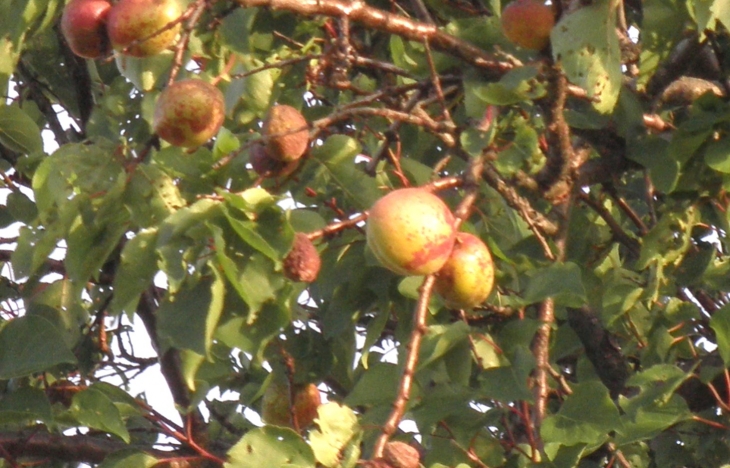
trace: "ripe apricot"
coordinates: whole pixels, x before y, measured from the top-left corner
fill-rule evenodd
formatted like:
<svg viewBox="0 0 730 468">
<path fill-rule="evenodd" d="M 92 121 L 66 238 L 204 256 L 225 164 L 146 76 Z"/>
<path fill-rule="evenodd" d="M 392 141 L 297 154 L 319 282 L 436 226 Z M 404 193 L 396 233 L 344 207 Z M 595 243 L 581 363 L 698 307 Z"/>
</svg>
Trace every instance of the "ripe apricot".
<svg viewBox="0 0 730 468">
<path fill-rule="evenodd" d="M 367 244 L 381 264 L 395 273 L 405 275 L 426 275 L 434 273 L 442 267 L 450 255 L 456 235 L 453 215 L 446 204 L 437 196 L 421 188 L 405 188 L 392 191 L 377 201 L 370 210 L 366 228 Z"/>
<path fill-rule="evenodd" d="M 471 234 L 461 232 L 456 235 L 456 241 L 450 256 L 437 275 L 434 287 L 436 291 L 444 300 L 447 306 L 456 309 L 463 309 L 472 308 L 482 303 L 490 295 L 494 282 L 494 265 L 492 257 L 488 248 L 479 238 Z"/>
<path fill-rule="evenodd" d="M 504 8 L 501 18 L 501 25 L 505 37 L 518 46 L 533 50 L 542 50 L 547 46 L 550 40 L 550 34 L 554 25 L 554 15 L 551 7 L 546 5 L 539 0 L 515 0 Z"/>
</svg>

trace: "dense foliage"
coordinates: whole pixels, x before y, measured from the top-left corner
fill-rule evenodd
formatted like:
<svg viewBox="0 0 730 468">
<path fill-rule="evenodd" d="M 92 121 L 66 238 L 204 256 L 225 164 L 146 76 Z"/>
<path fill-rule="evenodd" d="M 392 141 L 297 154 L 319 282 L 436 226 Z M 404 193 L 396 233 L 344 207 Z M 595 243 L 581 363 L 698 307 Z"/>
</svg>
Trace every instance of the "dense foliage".
<svg viewBox="0 0 730 468">
<path fill-rule="evenodd" d="M 4 188 L 0 224 L 8 228 L 0 242 L 0 466 L 222 466 L 239 468 L 393 466 L 382 458 L 387 440 L 404 441 L 417 449 L 424 467 L 718 467 L 730 461 L 730 258 L 728 252 L 730 165 L 730 12 L 721 0 L 553 1 L 556 23 L 547 49 L 533 52 L 510 44 L 500 30 L 500 0 L 196 0 L 183 4 L 177 41 L 161 54 L 139 58 L 115 52 L 93 61 L 73 55 L 60 31 L 62 0 L 4 0 L 0 22 L 0 171 Z M 495 262 L 495 287 L 487 301 L 472 310 L 451 310 L 432 292 L 434 277 L 402 277 L 382 268 L 366 245 L 364 224 L 371 204 L 391 190 L 409 185 L 431 189 L 453 209 L 461 230 L 475 234 L 489 246 Z M 194 76 L 217 86 L 225 100 L 225 122 L 212 141 L 196 149 L 172 147 L 151 131 L 156 98 L 169 83 Z M 248 159 L 261 144 L 263 118 L 277 102 L 299 109 L 309 124 L 309 149 L 300 162 L 257 175 Z M 258 426 L 255 416 L 274 381 L 291 391 L 314 382 L 328 399 L 310 427 Z M 312 240 L 322 261 L 318 277 L 307 284 L 283 268 L 297 232 Z M 126 384 L 143 372 L 160 372 L 168 386 L 133 395 Z M 170 393 L 180 418 L 167 417 L 145 402 L 150 392 Z M 130 343 L 147 331 L 156 356 L 140 355 Z"/>
</svg>

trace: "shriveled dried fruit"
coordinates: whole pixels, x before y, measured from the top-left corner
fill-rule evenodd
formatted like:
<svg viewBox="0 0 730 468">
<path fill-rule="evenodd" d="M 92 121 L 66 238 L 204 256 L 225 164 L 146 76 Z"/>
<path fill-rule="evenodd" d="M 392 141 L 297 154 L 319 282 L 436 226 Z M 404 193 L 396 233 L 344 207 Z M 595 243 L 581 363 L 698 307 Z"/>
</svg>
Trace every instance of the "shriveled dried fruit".
<svg viewBox="0 0 730 468">
<path fill-rule="evenodd" d="M 288 162 L 277 160 L 269 156 L 265 146 L 260 143 L 254 143 L 249 150 L 249 160 L 254 171 L 259 175 L 266 178 L 275 177 L 286 177 L 295 171 L 299 164 L 299 160 Z"/>
<path fill-rule="evenodd" d="M 285 276 L 294 281 L 311 282 L 315 280 L 319 272 L 321 265 L 321 260 L 318 253 L 311 240 L 303 233 L 297 233 L 291 250 L 285 258 L 283 263 Z"/>
<path fill-rule="evenodd" d="M 386 444 L 383 451 L 383 459 L 394 468 L 418 468 L 420 464 L 420 454 L 415 448 L 403 442 L 395 441 L 391 441 Z"/>
<path fill-rule="evenodd" d="M 308 123 L 298 110 L 288 105 L 276 105 L 271 108 L 267 117 L 264 123 L 263 132 L 267 139 L 266 149 L 270 157 L 282 161 L 293 161 L 302 157 L 306 151 L 309 144 L 309 138 Z"/>
</svg>

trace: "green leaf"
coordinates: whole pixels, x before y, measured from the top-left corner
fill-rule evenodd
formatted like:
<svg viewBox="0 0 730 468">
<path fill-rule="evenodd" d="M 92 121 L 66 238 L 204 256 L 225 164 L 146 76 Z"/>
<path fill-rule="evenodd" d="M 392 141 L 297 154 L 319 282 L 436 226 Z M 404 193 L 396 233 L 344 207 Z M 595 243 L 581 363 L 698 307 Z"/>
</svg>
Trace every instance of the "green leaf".
<svg viewBox="0 0 730 468">
<path fill-rule="evenodd" d="M 645 269 L 654 259 L 661 265 L 671 264 L 681 259 L 684 254 L 692 245 L 691 231 L 695 223 L 695 219 L 698 213 L 692 206 L 680 212 L 672 212 L 666 213 L 652 229 L 643 237 L 640 256 L 636 263 L 636 268 Z"/>
<path fill-rule="evenodd" d="M 132 449 L 128 449 L 112 453 L 106 456 L 98 468 L 150 468 L 159 462 L 157 459 L 145 453 L 138 452 Z"/>
<path fill-rule="evenodd" d="M 24 376 L 49 369 L 59 364 L 76 364 L 76 359 L 73 354 L 68 348 L 61 333 L 47 319 L 32 315 L 27 315 L 10 320 L 0 331 L 0 379 L 6 379 Z"/>
<path fill-rule="evenodd" d="M 174 238 L 180 236 L 185 236 L 189 232 L 204 225 L 206 221 L 212 220 L 221 213 L 221 201 L 205 198 L 195 202 L 191 205 L 175 212 L 164 220 L 159 229 L 157 246 L 159 247 L 169 242 Z"/>
<path fill-rule="evenodd" d="M 601 113 L 610 113 L 618 100 L 621 87 L 621 56 L 618 38 L 615 28 L 616 16 L 615 8 L 611 8 L 611 2 L 602 1 L 582 6 L 573 12 L 563 16 L 553 29 L 551 35 L 552 50 L 555 61 L 559 62 L 571 82 L 586 90 L 592 101 L 594 108 Z"/>
<path fill-rule="evenodd" d="M 526 66 L 514 69 L 503 75 L 499 82 L 483 84 L 473 89 L 477 96 L 487 104 L 500 105 L 508 105 L 539 98 L 545 94 L 545 87 L 537 80 L 538 70 L 534 67 Z"/>
<path fill-rule="evenodd" d="M 480 381 L 480 388 L 483 394 L 488 398 L 508 402 L 519 400 L 531 401 L 533 397 L 528 387 L 528 378 L 534 367 L 534 359 L 529 350 L 524 346 L 520 346 L 515 348 L 510 365 L 488 369 L 481 374 Z"/>
<path fill-rule="evenodd" d="M 216 332 L 216 338 L 232 348 L 239 348 L 243 351 L 253 354 L 258 362 L 262 359 L 265 346 L 271 339 L 280 334 L 282 329 L 291 323 L 291 310 L 277 303 L 270 302 L 263 305 L 259 313 L 247 320 L 241 317 L 236 317 L 221 325 Z"/>
<path fill-rule="evenodd" d="M 673 365 L 665 364 L 658 364 L 631 376 L 627 382 L 627 387 L 638 387 L 640 392 L 631 398 L 619 397 L 619 405 L 625 413 L 622 417 L 622 426 L 618 430 L 617 443 L 622 444 L 651 438 L 671 426 L 692 416 L 684 399 L 675 393 L 681 384 L 692 375 L 692 370 L 686 372 Z"/>
<path fill-rule="evenodd" d="M 7 208 L 8 210 L 15 220 L 25 223 L 31 223 L 38 216 L 38 211 L 34 202 L 25 194 L 19 191 L 14 191 L 7 196 Z"/>
<path fill-rule="evenodd" d="M 117 313 L 127 312 L 129 314 L 133 314 L 137 306 L 140 294 L 148 288 L 158 270 L 156 252 L 157 230 L 145 230 L 139 232 L 125 244 L 120 256 L 120 262 L 114 280 L 114 295 L 110 307 L 110 311 Z"/>
<path fill-rule="evenodd" d="M 593 445 L 599 445 L 607 439 L 609 433 L 617 429 L 620 425 L 620 417 L 618 409 L 611 399 L 607 388 L 600 381 L 588 381 L 583 383 L 570 385 L 574 392 L 566 398 L 557 414 L 549 416 L 544 421 L 540 432 L 546 443 L 553 442 L 569 446 L 583 443 Z"/>
<path fill-rule="evenodd" d="M 123 54 L 115 54 L 115 61 L 120 74 L 129 80 L 138 90 L 147 92 L 151 91 L 158 85 L 163 83 L 167 78 L 170 69 L 174 59 L 174 52 L 170 51 L 164 51 L 150 57 L 138 58 Z"/>
<path fill-rule="evenodd" d="M 6 106 L 4 105 L 0 107 L 0 143 L 17 152 L 25 154 L 29 154 L 43 150 L 43 144 L 40 130 L 34 121 L 21 108 L 14 106 Z M 4 55 L 3 51 L 0 55 Z"/>
<path fill-rule="evenodd" d="M 356 414 L 349 408 L 333 402 L 319 406 L 316 422 L 317 428 L 309 433 L 309 442 L 318 463 L 328 468 L 351 468 L 355 466 L 360 455 L 360 445 L 362 434 Z"/>
<path fill-rule="evenodd" d="M 723 173 L 730 173 L 730 139 L 726 138 L 723 138 L 719 140 L 709 142 L 705 150 L 704 157 L 705 162 L 708 166 L 717 171 Z"/>
<path fill-rule="evenodd" d="M 263 114 L 270 106 L 275 84 L 282 71 L 274 68 L 262 70 L 242 78 L 243 85 L 243 95 L 238 95 L 238 102 L 242 101 L 247 108 L 258 114 Z M 265 63 L 257 59 L 251 54 L 239 54 L 241 65 L 234 67 L 234 73 L 248 72 L 263 67 Z"/>
<path fill-rule="evenodd" d="M 159 223 L 173 213 L 187 204 L 184 200 L 176 183 L 167 173 L 157 166 L 143 164 L 136 167 L 127 184 L 124 201 L 130 212 L 131 217 L 134 222 L 143 227 L 150 227 Z"/>
<path fill-rule="evenodd" d="M 710 321 L 710 327 L 712 328 L 716 335 L 718 351 L 726 366 L 730 366 L 730 305 L 726 305 L 714 313 Z"/>
<path fill-rule="evenodd" d="M 273 207 L 258 214 L 256 221 L 242 220 L 234 216 L 229 209 L 224 211 L 231 226 L 243 241 L 275 262 L 280 262 L 290 249 L 293 241 L 294 233 L 281 210 Z"/>
<path fill-rule="evenodd" d="M 587 300 L 580 268 L 572 262 L 555 263 L 545 268 L 539 269 L 532 273 L 523 296 L 523 300 L 527 304 L 537 303 L 549 297 L 553 297 L 557 303 L 572 307 L 579 307 L 585 304 Z"/>
<path fill-rule="evenodd" d="M 53 416 L 50 403 L 44 392 L 38 389 L 28 387 L 24 387 L 12 392 L 7 393 L 0 398 L 0 424 L 20 424 L 38 421 L 48 424 L 53 422 Z"/>
<path fill-rule="evenodd" d="M 290 429 L 273 426 L 264 426 L 250 431 L 229 450 L 228 459 L 223 468 L 314 468 L 316 463 L 312 450 L 300 436 Z"/>
<path fill-rule="evenodd" d="M 222 44 L 226 46 L 235 52 L 245 54 L 250 51 L 249 38 L 250 38 L 249 31 L 253 25 L 258 10 L 254 8 L 246 8 L 235 10 L 224 18 L 218 30 Z"/>
<path fill-rule="evenodd" d="M 639 140 L 634 144 L 629 147 L 628 158 L 637 162 L 649 170 L 649 174 L 652 182 L 657 189 L 662 192 L 668 193 L 673 191 L 679 179 L 680 171 L 680 162 L 671 156 L 670 151 L 670 144 L 664 139 L 657 137 L 647 137 Z"/>
<path fill-rule="evenodd" d="M 716 31 L 718 22 L 722 23 L 726 28 L 730 27 L 730 7 L 726 0 L 716 0 L 714 1 L 698 1 L 688 2 L 688 5 L 694 8 L 693 12 L 697 22 L 698 31 L 700 32 L 700 40 L 705 40 L 705 31 Z"/>
<path fill-rule="evenodd" d="M 92 276 L 97 279 L 100 270 L 118 244 L 127 228 L 127 212 L 119 210 L 117 212 L 118 218 L 110 220 L 106 223 L 85 223 L 80 215 L 70 228 L 67 238 L 68 247 L 65 260 L 66 271 L 70 279 L 80 282 L 87 282 Z M 110 206 L 120 200 L 110 200 Z"/>
<path fill-rule="evenodd" d="M 213 232 L 216 249 L 216 258 L 221 267 L 226 278 L 249 308 L 251 314 L 248 320 L 254 320 L 259 311 L 265 303 L 272 301 L 276 298 L 278 290 L 284 285 L 285 281 L 281 275 L 274 272 L 274 266 L 269 260 L 259 253 L 246 257 L 234 252 L 228 255 L 225 240 L 222 234 L 222 230 L 216 226 L 210 226 Z"/>
<path fill-rule="evenodd" d="M 462 344 L 467 340 L 469 333 L 469 327 L 464 321 L 458 321 L 449 325 L 435 325 L 429 326 L 424 336 L 417 368 L 421 369 L 446 355 L 453 348 Z"/>
<path fill-rule="evenodd" d="M 363 405 L 389 405 L 396 396 L 400 375 L 398 367 L 392 364 L 378 361 L 372 359 L 375 353 L 371 352 L 371 359 L 367 367 L 368 371 L 363 373 L 357 381 L 354 387 L 350 392 L 345 399 L 345 403 L 351 407 L 355 407 Z"/>
<path fill-rule="evenodd" d="M 382 192 L 378 189 L 378 185 L 375 179 L 366 175 L 355 163 L 355 158 L 362 150 L 357 140 L 347 136 L 338 134 L 328 138 L 323 145 L 315 148 L 311 151 L 311 157 L 321 165 L 321 169 L 360 209 L 367 209 L 378 199 L 382 196 Z"/>
<path fill-rule="evenodd" d="M 191 288 L 183 288 L 175 294 L 168 297 L 160 306 L 157 312 L 158 322 L 158 330 L 160 337 L 166 340 L 168 346 L 184 349 L 188 349 L 204 356 L 208 355 L 212 342 L 212 338 L 223 310 L 223 300 L 225 292 L 225 282 L 217 275 L 213 278 L 206 278 L 201 280 Z"/>
<path fill-rule="evenodd" d="M 121 417 L 119 411 L 110 398 L 100 391 L 93 388 L 88 388 L 74 395 L 70 409 L 72 413 L 79 423 L 90 428 L 96 429 L 116 435 L 129 444 L 130 438 L 129 433 Z"/>
<path fill-rule="evenodd" d="M 55 207 L 74 203 L 74 196 L 84 194 L 90 197 L 96 197 L 107 192 L 127 178 L 120 161 L 114 156 L 114 146 L 109 142 L 101 141 L 93 144 L 68 144 L 64 145 L 48 157 L 43 160 L 34 173 L 32 184 L 37 206 L 43 220 L 49 219 Z"/>
</svg>

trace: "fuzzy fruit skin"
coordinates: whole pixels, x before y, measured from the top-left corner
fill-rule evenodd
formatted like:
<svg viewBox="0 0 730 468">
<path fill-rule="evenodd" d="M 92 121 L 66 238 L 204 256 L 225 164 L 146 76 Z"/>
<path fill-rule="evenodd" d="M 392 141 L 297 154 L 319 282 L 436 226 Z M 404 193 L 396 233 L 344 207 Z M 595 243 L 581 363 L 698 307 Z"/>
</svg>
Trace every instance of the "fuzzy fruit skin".
<svg viewBox="0 0 730 468">
<path fill-rule="evenodd" d="M 546 5 L 540 0 L 515 0 L 504 8 L 501 18 L 502 31 L 507 39 L 521 47 L 533 50 L 542 50 L 549 44 L 551 31 L 554 25 L 554 15 L 551 7 Z"/>
<path fill-rule="evenodd" d="M 111 43 L 114 49 L 128 55 L 136 57 L 146 57 L 158 54 L 169 47 L 175 39 L 180 29 L 180 23 L 152 37 L 152 35 L 180 17 L 182 13 L 177 0 L 121 0 L 112 7 L 108 17 L 107 29 Z"/>
<path fill-rule="evenodd" d="M 216 134 L 223 124 L 225 108 L 223 94 L 214 86 L 199 79 L 186 79 L 172 84 L 162 91 L 156 103 L 153 121 L 153 129 L 161 138 L 173 145 L 189 148 L 200 146 Z"/>
<path fill-rule="evenodd" d="M 308 123 L 298 110 L 288 105 L 274 105 L 270 110 L 264 122 L 263 133 L 268 137 L 266 147 L 269 156 L 280 161 L 292 161 L 297 160 L 303 156 L 309 145 L 309 138 Z"/>
<path fill-rule="evenodd" d="M 444 300 L 447 306 L 454 309 L 469 309 L 481 304 L 489 295 L 493 287 L 494 281 L 494 263 L 490 252 L 486 245 L 477 237 L 471 234 L 459 232 L 453 249 L 449 258 L 437 275 L 434 287 L 436 291 Z"/>
<path fill-rule="evenodd" d="M 265 178 L 282 177 L 286 177 L 295 171 L 299 165 L 299 160 L 287 162 L 277 160 L 269 156 L 265 146 L 259 143 L 254 143 L 249 150 L 249 160 L 254 171 L 260 176 Z"/>
<path fill-rule="evenodd" d="M 265 390 L 262 401 L 262 418 L 265 423 L 278 426 L 302 429 L 311 425 L 317 415 L 317 410 L 321 403 L 321 396 L 317 386 L 311 383 L 301 386 L 296 386 L 293 399 L 293 412 L 290 408 L 291 397 L 288 382 L 284 379 L 274 379 Z M 292 421 L 292 412 L 296 422 Z"/>
<path fill-rule="evenodd" d="M 442 267 L 449 257 L 456 237 L 453 215 L 446 204 L 434 194 L 419 188 L 405 188 L 392 191 L 377 201 L 370 210 L 366 228 L 367 244 L 381 264 L 395 273 L 403 275 L 426 275 L 434 273 Z"/>
<path fill-rule="evenodd" d="M 94 59 L 102 57 L 110 52 L 111 48 L 106 28 L 106 20 L 112 5 L 106 0 L 73 0 L 64 8 L 61 20 L 61 31 L 70 48 L 75 55 L 85 58 Z"/>
</svg>

